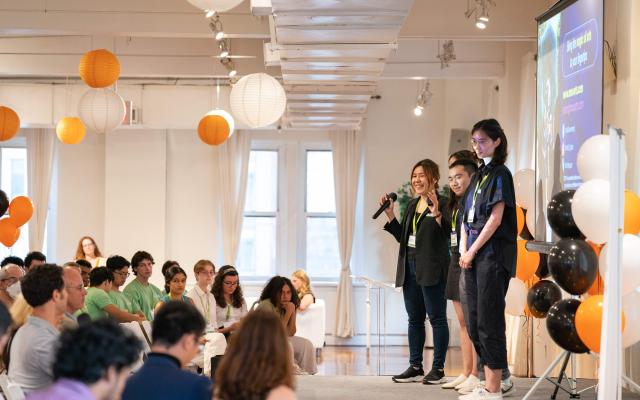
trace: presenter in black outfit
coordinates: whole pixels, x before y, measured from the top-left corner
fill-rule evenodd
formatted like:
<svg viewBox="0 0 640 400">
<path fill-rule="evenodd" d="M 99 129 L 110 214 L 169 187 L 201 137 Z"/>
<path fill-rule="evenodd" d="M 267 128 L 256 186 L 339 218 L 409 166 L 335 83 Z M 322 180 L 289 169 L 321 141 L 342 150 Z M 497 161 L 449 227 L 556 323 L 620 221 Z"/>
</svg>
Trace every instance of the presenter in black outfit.
<svg viewBox="0 0 640 400">
<path fill-rule="evenodd" d="M 471 138 L 474 150 L 482 162 L 479 171 L 474 175 L 464 199 L 463 226 L 461 230 L 460 265 L 463 269 L 462 278 L 464 282 L 463 288 L 468 310 L 466 314 L 468 330 L 477 352 L 486 364 L 485 369 L 486 380 L 485 387 L 476 388 L 466 399 L 479 399 L 492 400 L 502 399 L 501 386 L 501 370 L 508 368 L 505 329 L 505 297 L 511 277 L 515 275 L 516 255 L 516 223 L 515 196 L 512 175 L 504 165 L 507 155 L 507 139 L 499 123 L 494 118 L 477 122 L 472 129 Z"/>
<path fill-rule="evenodd" d="M 394 382 L 417 382 L 421 381 L 425 384 L 439 384 L 444 382 L 444 367 L 449 338 L 449 332 L 447 324 L 445 290 L 449 257 L 448 241 L 449 237 L 448 219 L 443 214 L 446 199 L 439 198 L 436 191 L 440 177 L 438 166 L 432 160 L 426 159 L 417 163 L 412 170 L 411 179 L 412 192 L 418 196 L 410 201 L 401 222 L 396 219 L 393 210 L 393 201 L 385 211 L 390 221 L 383 228 L 392 234 L 400 244 L 395 285 L 403 288 L 404 301 L 409 320 L 408 333 L 410 352 L 410 366 L 406 371 L 393 377 Z M 434 357 L 431 371 L 425 376 L 422 364 L 425 339 L 425 319 L 427 314 L 432 328 L 434 341 Z M 382 197 L 380 204 L 384 203 L 387 197 Z"/>
</svg>

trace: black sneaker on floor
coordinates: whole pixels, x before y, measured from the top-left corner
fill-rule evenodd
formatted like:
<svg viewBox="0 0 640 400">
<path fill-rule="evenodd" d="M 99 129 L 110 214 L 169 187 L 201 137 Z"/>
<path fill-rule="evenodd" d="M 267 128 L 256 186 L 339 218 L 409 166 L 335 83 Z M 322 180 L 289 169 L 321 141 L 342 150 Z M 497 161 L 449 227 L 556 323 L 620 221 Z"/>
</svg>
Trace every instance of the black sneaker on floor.
<svg viewBox="0 0 640 400">
<path fill-rule="evenodd" d="M 423 384 L 428 385 L 434 385 L 441 384 L 445 382 L 446 382 L 444 371 L 438 369 L 432 368 L 432 369 L 424 378 L 422 382 Z"/>
<path fill-rule="evenodd" d="M 404 372 L 398 375 L 393 376 L 392 379 L 395 382 L 399 383 L 418 382 L 422 380 L 424 375 L 424 371 L 422 367 L 418 369 L 414 368 L 413 366 L 409 366 Z"/>
</svg>

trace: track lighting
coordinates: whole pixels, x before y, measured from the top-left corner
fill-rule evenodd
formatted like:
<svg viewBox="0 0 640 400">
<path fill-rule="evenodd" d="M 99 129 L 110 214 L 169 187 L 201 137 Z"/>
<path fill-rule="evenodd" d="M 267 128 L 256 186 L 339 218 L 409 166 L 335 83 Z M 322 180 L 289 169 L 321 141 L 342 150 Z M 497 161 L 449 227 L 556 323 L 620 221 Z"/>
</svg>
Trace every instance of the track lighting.
<svg viewBox="0 0 640 400">
<path fill-rule="evenodd" d="M 456 60 L 456 56 L 454 48 L 453 40 L 445 40 L 442 46 L 442 53 L 440 53 L 440 44 L 438 41 L 438 52 L 437 57 L 441 62 L 441 69 L 448 68 L 451 61 Z"/>
<path fill-rule="evenodd" d="M 222 58 L 227 58 L 230 54 L 229 45 L 228 40 L 221 40 L 218 45 L 220 50 L 220 52 L 219 56 Z"/>
<path fill-rule="evenodd" d="M 415 116 L 420 116 L 423 114 L 424 110 L 429 103 L 433 95 L 429 90 L 430 84 L 427 80 L 425 84 L 421 89 L 419 87 L 419 93 L 416 99 L 416 104 L 413 111 Z"/>
<path fill-rule="evenodd" d="M 210 18 L 214 16 L 215 15 L 215 11 L 211 10 L 205 10 L 205 18 L 209 19 Z"/>
<path fill-rule="evenodd" d="M 469 18 L 473 15 L 475 15 L 475 24 L 478 29 L 485 29 L 489 20 L 489 6 L 496 6 L 494 0 L 475 0 L 476 5 L 472 8 L 471 8 L 468 0 L 467 9 L 465 13 L 465 17 Z"/>
<path fill-rule="evenodd" d="M 214 35 L 215 39 L 219 41 L 223 39 L 224 37 L 224 32 L 223 28 L 222 23 L 218 14 L 215 14 L 215 17 L 211 18 L 210 19 L 209 26 Z"/>
<path fill-rule="evenodd" d="M 231 78 L 235 77 L 237 74 L 237 70 L 236 70 L 234 61 L 228 57 L 224 58 L 221 58 L 220 61 L 222 65 L 226 68 L 228 72 L 228 76 Z"/>
</svg>

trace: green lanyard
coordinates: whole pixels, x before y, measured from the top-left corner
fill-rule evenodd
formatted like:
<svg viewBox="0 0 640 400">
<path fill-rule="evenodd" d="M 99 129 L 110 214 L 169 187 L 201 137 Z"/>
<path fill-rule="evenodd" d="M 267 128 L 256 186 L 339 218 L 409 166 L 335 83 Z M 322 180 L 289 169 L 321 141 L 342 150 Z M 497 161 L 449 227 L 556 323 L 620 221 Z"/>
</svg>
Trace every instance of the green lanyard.
<svg viewBox="0 0 640 400">
<path fill-rule="evenodd" d="M 231 316 L 231 304 L 228 304 L 227 307 L 226 315 L 226 319 L 228 322 Z"/>
<path fill-rule="evenodd" d="M 477 182 L 474 192 L 472 206 L 473 207 L 470 208 L 475 209 L 475 207 L 477 196 L 480 191 L 481 188 L 484 184 L 487 179 L 488 179 L 489 175 L 488 174 L 484 176 L 481 181 Z"/>
<path fill-rule="evenodd" d="M 456 230 L 457 218 L 459 209 L 456 209 L 453 214 L 452 218 L 452 222 L 451 225 L 452 231 L 454 231 Z"/>
<path fill-rule="evenodd" d="M 420 198 L 416 207 L 416 211 L 414 212 L 413 221 L 412 228 L 413 226 L 413 234 L 415 235 L 417 231 L 417 225 L 421 218 L 427 213 L 427 209 L 424 210 L 416 220 L 416 216 L 417 210 L 420 204 L 420 202 L 422 198 Z"/>
</svg>

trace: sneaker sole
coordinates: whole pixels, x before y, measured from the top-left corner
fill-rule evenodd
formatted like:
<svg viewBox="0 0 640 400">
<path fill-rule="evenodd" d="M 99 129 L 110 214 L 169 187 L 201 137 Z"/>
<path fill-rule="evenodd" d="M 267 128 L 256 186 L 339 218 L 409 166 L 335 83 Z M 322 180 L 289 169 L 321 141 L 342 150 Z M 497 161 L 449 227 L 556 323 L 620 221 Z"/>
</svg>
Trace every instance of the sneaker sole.
<svg viewBox="0 0 640 400">
<path fill-rule="evenodd" d="M 442 377 L 444 378 L 438 379 L 440 380 L 426 381 L 426 383 L 423 379 L 423 384 L 428 385 L 437 385 L 441 384 L 446 383 L 446 378 Z"/>
<path fill-rule="evenodd" d="M 513 385 L 509 390 L 502 392 L 502 396 L 505 397 L 511 397 L 515 395 L 516 391 L 515 387 Z"/>
<path fill-rule="evenodd" d="M 392 377 L 392 380 L 397 383 L 407 383 L 420 382 L 423 380 L 423 376 L 415 376 L 417 377 L 405 378 L 398 378 Z"/>
</svg>

